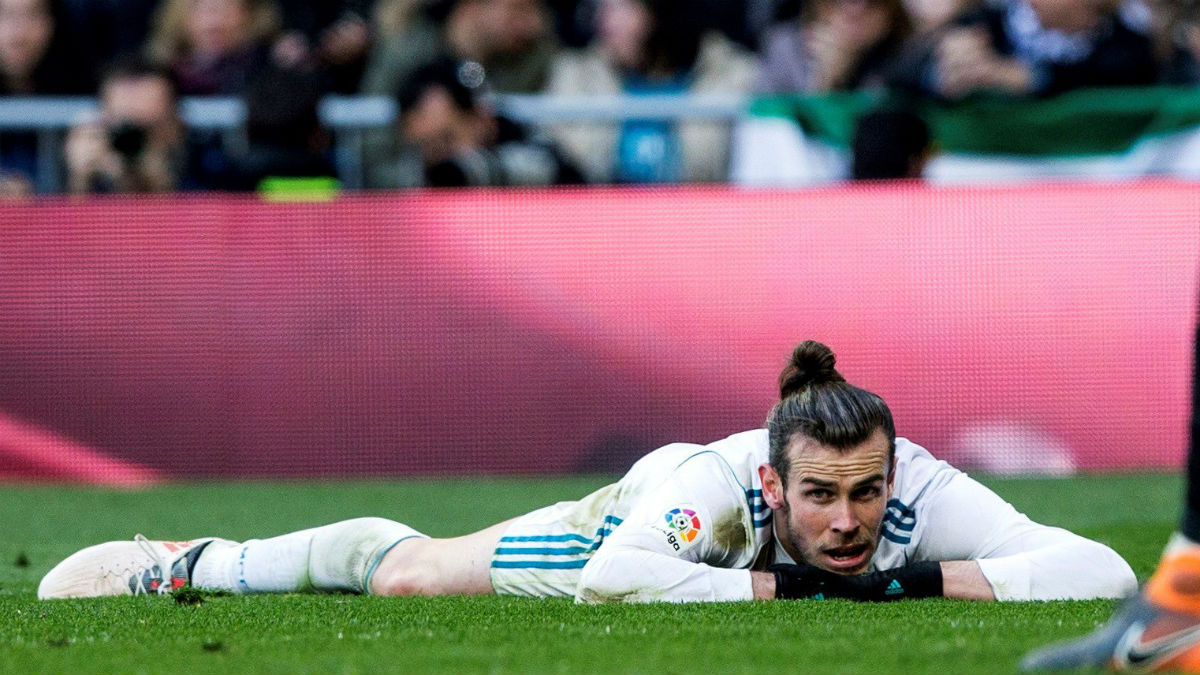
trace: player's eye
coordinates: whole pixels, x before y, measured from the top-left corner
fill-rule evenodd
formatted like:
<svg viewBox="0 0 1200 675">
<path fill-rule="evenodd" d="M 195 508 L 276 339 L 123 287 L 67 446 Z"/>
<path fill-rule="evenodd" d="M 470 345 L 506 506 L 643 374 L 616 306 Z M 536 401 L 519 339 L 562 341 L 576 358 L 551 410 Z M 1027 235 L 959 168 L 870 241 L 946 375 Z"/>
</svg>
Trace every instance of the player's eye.
<svg viewBox="0 0 1200 675">
<path fill-rule="evenodd" d="M 880 487 L 872 485 L 873 486 L 867 486 L 855 491 L 853 496 L 857 499 L 862 500 L 870 500 L 879 497 L 882 492 Z"/>
<path fill-rule="evenodd" d="M 830 499 L 832 496 L 832 492 L 826 489 L 819 488 L 810 490 L 804 494 L 811 499 L 821 501 Z"/>
</svg>

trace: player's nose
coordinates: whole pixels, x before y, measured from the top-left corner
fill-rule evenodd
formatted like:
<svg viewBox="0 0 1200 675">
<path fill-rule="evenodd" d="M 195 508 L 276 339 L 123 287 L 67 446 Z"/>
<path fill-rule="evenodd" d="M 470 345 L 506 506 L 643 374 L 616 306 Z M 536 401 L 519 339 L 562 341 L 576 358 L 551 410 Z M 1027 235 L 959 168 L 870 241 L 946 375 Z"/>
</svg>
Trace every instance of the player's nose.
<svg viewBox="0 0 1200 675">
<path fill-rule="evenodd" d="M 830 529 L 837 533 L 846 534 L 855 532 L 860 525 L 860 522 L 849 500 L 843 500 L 835 503 L 833 516 L 830 522 Z"/>
</svg>

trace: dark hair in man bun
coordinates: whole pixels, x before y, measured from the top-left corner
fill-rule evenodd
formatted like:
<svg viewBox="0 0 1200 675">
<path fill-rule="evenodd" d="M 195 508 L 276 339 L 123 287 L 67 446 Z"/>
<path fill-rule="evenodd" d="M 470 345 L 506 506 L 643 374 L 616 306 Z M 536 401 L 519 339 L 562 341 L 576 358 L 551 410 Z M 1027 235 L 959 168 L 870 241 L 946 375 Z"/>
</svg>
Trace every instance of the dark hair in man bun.
<svg viewBox="0 0 1200 675">
<path fill-rule="evenodd" d="M 860 445 L 872 436 L 876 430 L 882 430 L 894 449 L 895 427 L 890 409 L 878 395 L 850 384 L 835 368 L 836 359 L 832 349 L 819 342 L 808 340 L 799 344 L 793 351 L 791 359 L 780 375 L 781 400 L 772 410 L 767 421 L 770 443 L 769 461 L 786 485 L 790 462 L 786 447 L 798 433 L 822 445 L 844 450 Z"/>
<path fill-rule="evenodd" d="M 782 372 L 779 379 L 781 399 L 785 399 L 808 386 L 822 384 L 828 382 L 845 382 L 845 378 L 835 369 L 836 358 L 832 350 L 824 344 L 811 340 L 805 340 L 794 349 L 789 363 Z"/>
</svg>

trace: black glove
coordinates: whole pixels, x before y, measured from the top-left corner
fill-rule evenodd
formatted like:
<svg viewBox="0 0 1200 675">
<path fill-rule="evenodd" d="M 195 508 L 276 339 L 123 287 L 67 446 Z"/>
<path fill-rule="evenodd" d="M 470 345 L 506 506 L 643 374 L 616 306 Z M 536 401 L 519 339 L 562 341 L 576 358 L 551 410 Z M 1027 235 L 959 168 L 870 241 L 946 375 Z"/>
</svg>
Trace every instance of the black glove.
<svg viewBox="0 0 1200 675">
<path fill-rule="evenodd" d="M 941 597 L 943 593 L 943 582 L 940 563 L 931 561 L 918 563 L 899 568 L 858 575 L 841 575 L 811 565 L 777 564 L 768 568 L 775 576 L 777 598 L 799 599 L 804 598 L 842 598 L 863 601 L 889 601 L 910 598 Z"/>
</svg>

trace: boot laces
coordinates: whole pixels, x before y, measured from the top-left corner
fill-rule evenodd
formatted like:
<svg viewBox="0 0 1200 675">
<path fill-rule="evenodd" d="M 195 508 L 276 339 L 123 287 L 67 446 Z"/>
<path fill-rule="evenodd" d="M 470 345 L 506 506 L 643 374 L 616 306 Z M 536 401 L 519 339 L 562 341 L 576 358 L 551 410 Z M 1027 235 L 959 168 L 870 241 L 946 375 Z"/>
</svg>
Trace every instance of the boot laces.
<svg viewBox="0 0 1200 675">
<path fill-rule="evenodd" d="M 141 549 L 153 560 L 155 567 L 148 568 L 145 574 L 138 574 L 137 579 L 137 587 L 134 594 L 143 594 L 156 593 L 162 595 L 168 594 L 173 590 L 170 577 L 171 571 L 171 562 L 162 556 L 153 543 L 140 533 L 135 535 L 134 539 Z M 159 582 L 156 589 L 146 588 L 146 579 L 154 579 L 154 570 L 158 571 L 157 578 Z"/>
</svg>

